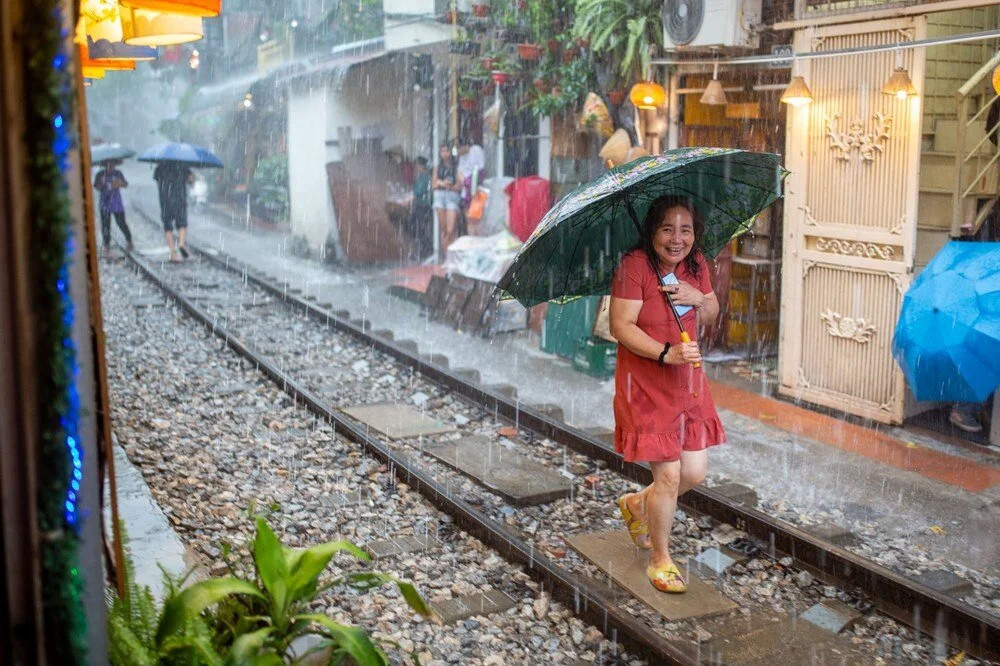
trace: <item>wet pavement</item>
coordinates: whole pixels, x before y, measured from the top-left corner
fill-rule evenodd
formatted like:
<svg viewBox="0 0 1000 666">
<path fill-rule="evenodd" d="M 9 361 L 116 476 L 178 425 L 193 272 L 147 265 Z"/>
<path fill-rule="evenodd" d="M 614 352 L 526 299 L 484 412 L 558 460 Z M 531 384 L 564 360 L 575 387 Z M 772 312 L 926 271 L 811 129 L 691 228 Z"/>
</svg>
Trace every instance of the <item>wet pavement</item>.
<svg viewBox="0 0 1000 666">
<path fill-rule="evenodd" d="M 918 572 L 933 569 L 937 558 L 996 578 L 1000 572 L 1000 540 L 992 529 L 1000 513 L 1000 486 L 994 474 L 1000 467 L 996 457 L 900 428 L 876 431 L 742 390 L 733 400 L 722 400 L 727 389 L 719 383 L 713 386 L 729 439 L 728 445 L 714 448 L 710 456 L 710 482 L 736 481 L 753 487 L 760 496 L 762 510 L 802 526 L 827 522 L 850 526 L 869 544 L 858 551 L 888 566 L 900 565 Z M 284 234 L 251 229 L 240 220 L 206 209 L 190 211 L 191 239 L 202 247 L 217 249 L 249 263 L 308 295 L 371 322 L 373 329 L 391 329 L 396 340 L 413 339 L 423 354 L 446 354 L 452 367 L 476 367 L 484 384 L 504 383 L 516 386 L 520 400 L 526 404 L 549 403 L 560 406 L 568 422 L 581 427 L 614 427 L 611 407 L 613 380 L 597 380 L 574 370 L 569 362 L 540 351 L 537 337 L 527 333 L 506 334 L 487 339 L 461 333 L 420 316 L 420 307 L 386 292 L 394 274 L 390 268 L 340 268 L 290 256 L 290 242 Z M 131 226 L 147 225 L 139 210 L 155 220 L 155 190 L 143 167 L 131 167 L 130 182 Z M 761 400 L 747 409 L 739 405 L 752 397 Z M 140 250 L 162 252 L 162 248 L 139 244 Z M 973 476 L 980 480 L 973 485 L 963 482 Z"/>
</svg>

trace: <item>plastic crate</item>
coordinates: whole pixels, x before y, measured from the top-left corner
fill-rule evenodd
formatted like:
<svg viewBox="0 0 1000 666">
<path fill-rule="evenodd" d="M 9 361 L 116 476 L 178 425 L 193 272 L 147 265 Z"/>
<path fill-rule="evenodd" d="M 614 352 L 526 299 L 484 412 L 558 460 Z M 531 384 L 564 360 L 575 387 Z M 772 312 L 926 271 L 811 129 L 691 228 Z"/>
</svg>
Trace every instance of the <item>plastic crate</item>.
<svg viewBox="0 0 1000 666">
<path fill-rule="evenodd" d="M 573 359 L 578 339 L 591 334 L 600 302 L 600 296 L 591 296 L 575 299 L 564 304 L 549 303 L 547 307 L 541 335 L 541 349 L 546 352 L 558 355 L 568 359 Z"/>
<path fill-rule="evenodd" d="M 605 378 L 614 375 L 617 362 L 617 344 L 594 336 L 588 336 L 578 340 L 573 358 L 573 365 L 575 369 L 594 377 Z"/>
</svg>

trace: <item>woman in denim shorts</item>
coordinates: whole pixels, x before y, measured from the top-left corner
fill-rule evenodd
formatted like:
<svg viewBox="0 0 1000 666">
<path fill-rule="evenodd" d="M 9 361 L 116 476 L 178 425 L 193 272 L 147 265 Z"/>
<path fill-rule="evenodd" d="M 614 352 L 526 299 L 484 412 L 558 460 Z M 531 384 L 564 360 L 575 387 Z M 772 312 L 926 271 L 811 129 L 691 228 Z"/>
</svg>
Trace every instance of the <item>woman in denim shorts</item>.
<svg viewBox="0 0 1000 666">
<path fill-rule="evenodd" d="M 433 192 L 433 206 L 439 223 L 440 245 L 442 253 L 455 239 L 456 234 L 458 213 L 460 209 L 460 186 L 457 176 L 457 166 L 448 145 L 442 143 L 439 154 L 440 158 L 432 176 Z"/>
</svg>

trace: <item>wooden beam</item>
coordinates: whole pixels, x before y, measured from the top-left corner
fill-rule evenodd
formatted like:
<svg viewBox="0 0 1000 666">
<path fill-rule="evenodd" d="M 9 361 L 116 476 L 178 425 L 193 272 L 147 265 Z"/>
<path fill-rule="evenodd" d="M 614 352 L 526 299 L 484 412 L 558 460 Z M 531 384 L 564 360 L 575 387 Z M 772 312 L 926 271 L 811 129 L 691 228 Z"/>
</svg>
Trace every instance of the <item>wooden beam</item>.
<svg viewBox="0 0 1000 666">
<path fill-rule="evenodd" d="M 870 21 L 875 20 L 959 10 L 996 5 L 996 0 L 943 0 L 945 1 L 862 12 L 857 12 L 778 22 L 770 26 L 771 30 L 778 31 L 801 29 L 808 27 Z"/>
</svg>

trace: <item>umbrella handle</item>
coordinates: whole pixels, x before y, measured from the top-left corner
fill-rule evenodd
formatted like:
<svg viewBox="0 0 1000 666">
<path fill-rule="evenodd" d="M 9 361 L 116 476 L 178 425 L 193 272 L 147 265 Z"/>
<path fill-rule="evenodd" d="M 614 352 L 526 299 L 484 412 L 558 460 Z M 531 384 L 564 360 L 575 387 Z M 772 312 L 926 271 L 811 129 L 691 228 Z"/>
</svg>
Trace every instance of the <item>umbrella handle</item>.
<svg viewBox="0 0 1000 666">
<path fill-rule="evenodd" d="M 681 341 L 684 343 L 687 343 L 692 341 L 689 335 L 686 331 L 682 330 L 680 334 Z M 698 368 L 702 366 L 700 362 L 695 362 L 697 363 L 692 364 L 694 368 Z"/>
</svg>

